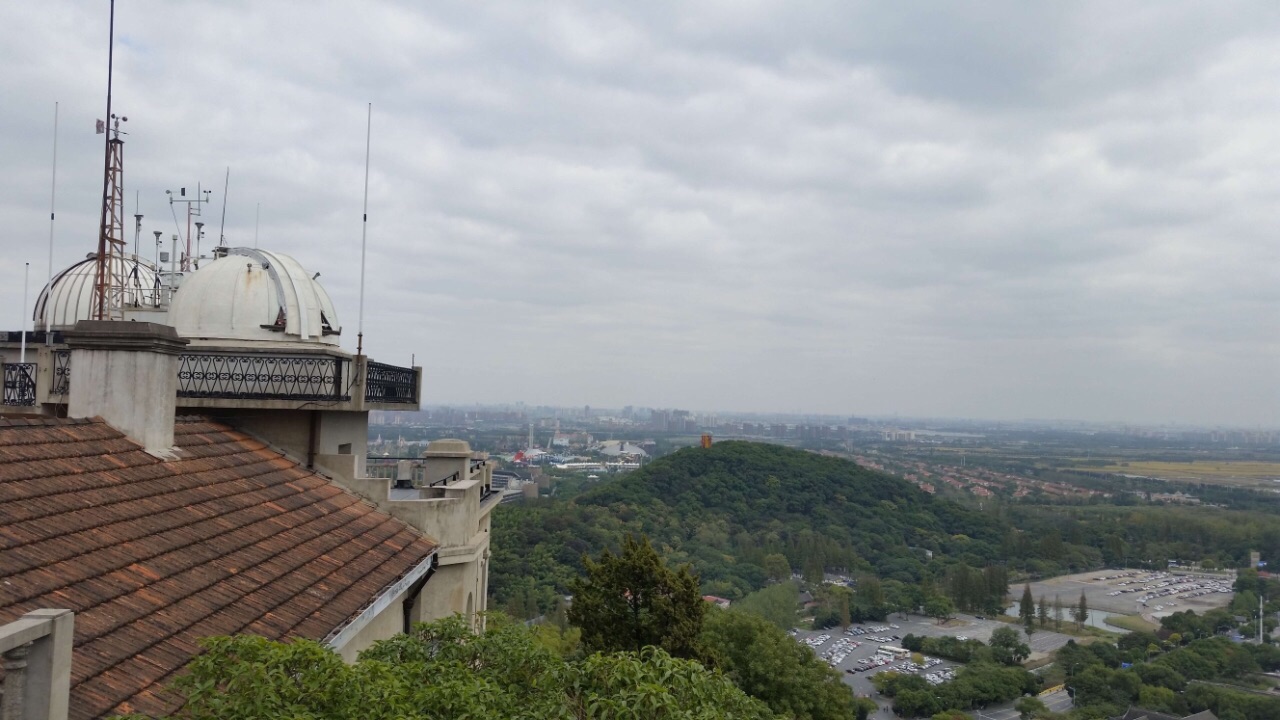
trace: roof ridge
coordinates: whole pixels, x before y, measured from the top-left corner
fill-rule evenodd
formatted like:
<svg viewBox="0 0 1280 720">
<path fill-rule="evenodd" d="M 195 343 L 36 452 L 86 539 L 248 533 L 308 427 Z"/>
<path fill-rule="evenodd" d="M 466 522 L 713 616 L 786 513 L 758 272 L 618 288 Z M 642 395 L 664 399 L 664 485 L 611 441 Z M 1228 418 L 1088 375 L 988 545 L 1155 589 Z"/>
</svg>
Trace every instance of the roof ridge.
<svg viewBox="0 0 1280 720">
<path fill-rule="evenodd" d="M 56 417 L 31 414 L 33 415 L 7 415 L 0 418 L 0 427 L 56 426 L 88 424 L 98 423 L 108 425 L 101 417 L 84 418 Z"/>
</svg>

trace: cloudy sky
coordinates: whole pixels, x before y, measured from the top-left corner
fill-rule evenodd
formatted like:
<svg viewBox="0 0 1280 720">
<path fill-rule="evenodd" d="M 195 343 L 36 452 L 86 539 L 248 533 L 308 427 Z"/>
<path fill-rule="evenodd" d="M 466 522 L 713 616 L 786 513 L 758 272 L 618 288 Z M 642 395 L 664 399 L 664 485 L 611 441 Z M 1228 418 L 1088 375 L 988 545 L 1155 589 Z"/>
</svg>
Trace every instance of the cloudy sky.
<svg viewBox="0 0 1280 720">
<path fill-rule="evenodd" d="M 118 0 L 114 110 L 127 116 L 126 181 L 129 214 L 139 196 L 145 233 L 175 230 L 163 190 L 199 184 L 216 191 L 206 216 L 216 239 L 224 173 L 231 167 L 225 233 L 231 245 L 251 245 L 259 205 L 261 246 L 290 254 L 321 276 L 340 311 L 345 346 L 355 349 L 367 102 L 373 106 L 365 345 L 374 359 L 425 367 L 427 401 L 670 406 L 697 409 L 1280 425 L 1280 5 L 1273 2 L 921 3 L 787 2 L 194 2 Z M 93 126 L 105 109 L 107 1 L 11 3 L 0 26 L 0 325 L 19 327 L 24 262 L 31 262 L 33 298 L 46 275 L 54 103 L 60 103 L 55 264 L 61 268 L 95 248 L 103 149 Z"/>
</svg>

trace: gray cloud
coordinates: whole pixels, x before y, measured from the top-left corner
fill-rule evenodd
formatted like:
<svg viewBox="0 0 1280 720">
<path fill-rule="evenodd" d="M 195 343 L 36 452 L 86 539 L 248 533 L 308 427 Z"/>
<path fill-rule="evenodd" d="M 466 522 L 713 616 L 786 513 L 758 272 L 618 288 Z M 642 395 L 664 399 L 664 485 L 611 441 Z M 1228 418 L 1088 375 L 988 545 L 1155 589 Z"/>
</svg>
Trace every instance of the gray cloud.
<svg viewBox="0 0 1280 720">
<path fill-rule="evenodd" d="M 120 0 L 115 106 L 129 117 L 127 196 L 139 191 L 146 228 L 174 232 L 162 191 L 201 182 L 217 196 L 207 215 L 218 216 L 224 168 L 232 167 L 226 234 L 233 244 L 252 244 L 257 204 L 261 204 L 261 244 L 292 254 L 321 273 L 355 345 L 366 101 L 374 102 L 366 337 L 373 356 L 426 367 L 429 400 L 671 405 L 696 408 L 1280 424 L 1280 381 L 1276 381 L 1280 263 L 1272 215 L 1280 200 L 1280 100 L 1273 89 L 1280 10 L 1266 3 L 893 5 L 852 3 L 362 3 L 167 3 Z M 1 216 L 7 220 L 0 266 L 0 301 L 8 327 L 19 323 L 22 262 L 44 278 L 53 102 L 61 101 L 57 266 L 93 249 L 100 191 L 101 142 L 91 126 L 103 111 L 105 6 L 70 1 L 14 7 L 1 33 Z"/>
</svg>

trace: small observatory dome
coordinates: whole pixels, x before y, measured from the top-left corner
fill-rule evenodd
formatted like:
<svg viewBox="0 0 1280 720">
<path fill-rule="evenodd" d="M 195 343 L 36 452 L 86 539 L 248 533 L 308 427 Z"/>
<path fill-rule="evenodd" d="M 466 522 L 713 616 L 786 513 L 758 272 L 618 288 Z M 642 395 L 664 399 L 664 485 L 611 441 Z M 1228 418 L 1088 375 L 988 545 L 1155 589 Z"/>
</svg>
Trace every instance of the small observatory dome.
<svg viewBox="0 0 1280 720">
<path fill-rule="evenodd" d="M 61 271 L 42 290 L 35 305 L 33 317 L 36 330 L 43 330 L 47 320 L 53 328 L 73 327 L 78 320 L 92 319 L 93 303 L 98 278 L 96 253 L 91 253 L 84 259 Z M 143 308 L 154 309 L 160 307 L 162 294 L 157 276 L 153 268 L 146 261 L 116 257 L 112 259 L 113 268 L 109 271 L 110 275 L 124 278 L 124 289 L 123 303 L 126 308 Z"/>
<path fill-rule="evenodd" d="M 322 286 L 295 260 L 287 255 L 249 248 L 217 248 L 214 261 L 205 264 L 187 278 L 174 295 L 169 314 L 169 322 L 183 338 L 198 339 L 276 342 L 288 341 L 338 345 L 340 329 L 332 302 Z"/>
</svg>

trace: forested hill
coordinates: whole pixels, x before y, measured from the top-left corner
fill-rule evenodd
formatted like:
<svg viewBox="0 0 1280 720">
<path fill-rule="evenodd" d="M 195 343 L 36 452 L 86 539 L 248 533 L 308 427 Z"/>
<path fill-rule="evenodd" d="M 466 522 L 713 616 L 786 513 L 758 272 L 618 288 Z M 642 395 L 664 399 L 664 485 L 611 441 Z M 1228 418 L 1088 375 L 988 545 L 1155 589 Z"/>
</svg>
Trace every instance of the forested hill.
<svg viewBox="0 0 1280 720">
<path fill-rule="evenodd" d="M 769 444 L 729 441 L 707 448 L 689 448 L 656 460 L 637 471 L 594 486 L 571 500 L 540 500 L 524 506 L 503 506 L 494 519 L 493 591 L 499 606 L 522 602 L 544 604 L 552 588 L 558 593 L 579 569 L 582 552 L 596 554 L 605 546 L 617 548 L 624 533 L 646 532 L 673 562 L 692 562 L 707 591 L 735 598 L 766 584 L 765 556 L 782 554 L 795 571 L 819 576 L 823 569 L 873 573 L 881 577 L 911 583 L 922 579 L 926 549 L 940 559 L 962 560 L 977 568 L 998 555 L 1002 528 L 990 518 L 945 500 L 935 499 L 902 480 L 860 467 L 853 462 Z"/>
<path fill-rule="evenodd" d="M 939 501 L 901 479 L 860 467 L 850 461 L 770 444 L 730 441 L 715 444 L 709 449 L 689 448 L 657 460 L 639 471 L 597 487 L 579 497 L 577 503 L 609 507 L 620 513 L 632 509 L 661 524 L 666 518 L 694 531 L 706 523 L 724 523 L 731 534 L 747 533 L 751 535 L 734 538 L 742 544 L 777 544 L 808 530 L 842 542 L 856 551 L 856 558 L 822 558 L 828 567 L 855 566 L 859 557 L 880 566 L 890 556 L 902 556 L 909 545 L 944 553 L 954 545 L 951 535 L 967 535 L 966 546 L 984 540 L 998 544 L 1000 535 L 992 523 L 950 502 Z M 796 557 L 791 562 L 800 571 L 810 558 Z"/>
</svg>

